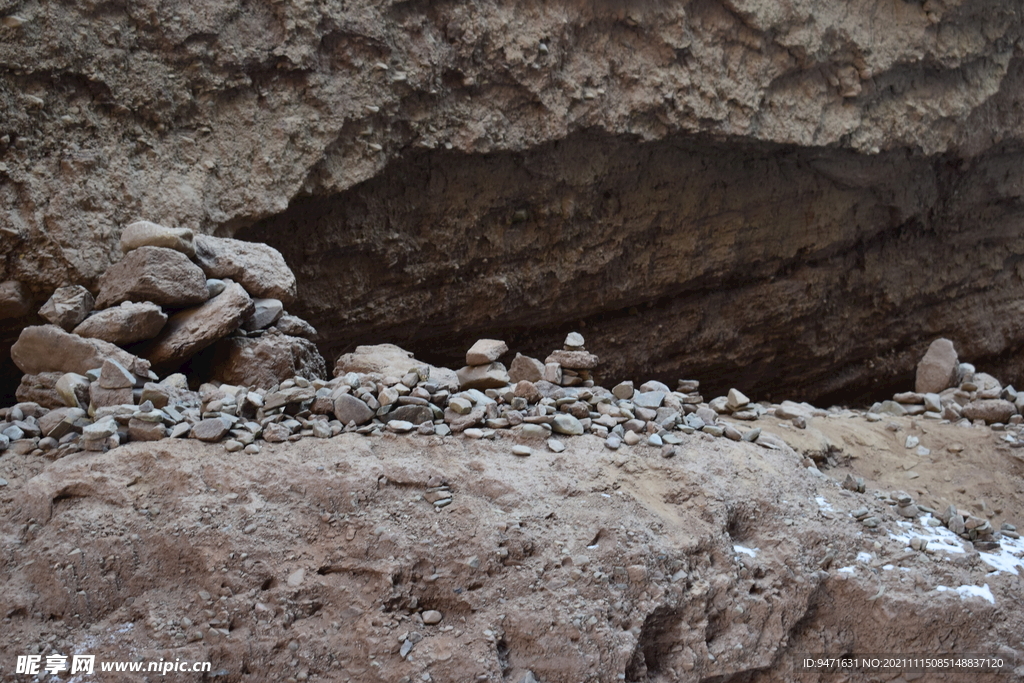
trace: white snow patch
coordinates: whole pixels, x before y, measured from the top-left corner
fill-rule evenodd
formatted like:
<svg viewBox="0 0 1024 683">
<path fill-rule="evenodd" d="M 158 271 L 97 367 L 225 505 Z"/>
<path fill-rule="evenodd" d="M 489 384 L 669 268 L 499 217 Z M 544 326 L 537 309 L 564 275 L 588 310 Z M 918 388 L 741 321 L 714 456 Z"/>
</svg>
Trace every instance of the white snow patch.
<svg viewBox="0 0 1024 683">
<path fill-rule="evenodd" d="M 897 521 L 896 525 L 901 528 L 911 530 L 906 533 L 897 534 L 893 533 L 888 534 L 890 538 L 900 542 L 909 549 L 911 537 L 919 537 L 927 541 L 929 551 L 940 550 L 955 553 L 964 553 L 965 551 L 958 536 L 944 527 L 932 527 L 924 523 L 917 525 L 908 521 Z M 931 514 L 926 514 L 921 518 L 922 522 L 930 518 Z"/>
<path fill-rule="evenodd" d="M 895 566 L 891 564 L 887 564 L 882 567 L 882 569 L 886 571 L 890 571 L 895 569 Z"/>
<path fill-rule="evenodd" d="M 751 549 L 741 545 L 733 545 L 734 552 L 746 554 L 752 557 L 756 557 L 756 553 L 760 550 L 756 548 Z"/>
<path fill-rule="evenodd" d="M 994 568 L 993 574 L 1003 571 L 1018 576 L 1017 566 L 1024 569 L 1024 539 L 1011 539 L 1003 536 L 1000 540 L 1000 550 L 996 552 L 979 552 L 980 558 Z"/>
<path fill-rule="evenodd" d="M 963 600 L 969 597 L 979 597 L 988 601 L 992 604 L 995 604 L 994 597 L 988 585 L 987 583 L 983 586 L 964 585 L 954 589 L 940 585 L 936 586 L 935 590 L 942 592 L 952 591 L 958 593 Z"/>
<path fill-rule="evenodd" d="M 856 566 L 848 566 L 837 569 L 838 574 L 839 573 L 854 574 L 856 570 Z"/>
<path fill-rule="evenodd" d="M 873 559 L 873 557 L 870 553 L 861 551 L 857 554 L 856 561 L 866 564 L 870 563 Z"/>
<path fill-rule="evenodd" d="M 815 499 L 820 509 L 826 511 L 833 511 L 833 508 L 827 500 L 822 496 L 816 496 Z"/>
</svg>

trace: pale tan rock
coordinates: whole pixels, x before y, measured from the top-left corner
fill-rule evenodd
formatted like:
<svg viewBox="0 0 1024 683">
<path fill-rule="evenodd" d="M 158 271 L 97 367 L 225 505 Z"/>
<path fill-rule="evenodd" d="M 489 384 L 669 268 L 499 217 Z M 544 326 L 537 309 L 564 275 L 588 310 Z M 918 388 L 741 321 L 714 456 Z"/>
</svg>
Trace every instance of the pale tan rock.
<svg viewBox="0 0 1024 683">
<path fill-rule="evenodd" d="M 120 246 L 123 253 L 127 253 L 141 247 L 149 246 L 166 248 L 181 252 L 190 258 L 195 257 L 194 236 L 192 230 L 185 228 L 170 228 L 148 221 L 137 221 L 125 227 L 120 238 Z"/>
<path fill-rule="evenodd" d="M 129 370 L 115 360 L 108 358 L 102 364 L 98 381 L 101 387 L 105 389 L 115 389 L 132 388 L 135 383 L 135 378 Z"/>
<path fill-rule="evenodd" d="M 32 299 L 31 292 L 22 282 L 14 280 L 0 282 L 0 319 L 16 318 L 28 315 L 32 309 Z"/>
<path fill-rule="evenodd" d="M 121 261 L 111 266 L 99 280 L 100 289 L 96 304 L 97 308 L 103 309 L 127 301 L 147 301 L 166 306 L 181 307 L 202 303 L 209 298 L 204 272 L 179 251 L 160 247 L 144 246 L 129 252 Z"/>
<path fill-rule="evenodd" d="M 466 355 L 466 365 L 471 366 L 486 365 L 496 361 L 504 354 L 508 352 L 508 346 L 504 341 L 491 339 L 480 339 L 470 348 Z"/>
<path fill-rule="evenodd" d="M 916 393 L 939 393 L 955 383 L 958 364 L 958 357 L 953 344 L 949 339 L 941 338 L 932 342 L 927 351 L 917 366 L 915 388 Z"/>
<path fill-rule="evenodd" d="M 296 292 L 296 279 L 280 252 L 269 245 L 226 238 L 199 235 L 195 237 L 196 261 L 208 277 L 220 279 L 230 278 L 241 284 L 253 297 L 278 299 L 287 304 L 295 300 Z"/>
<path fill-rule="evenodd" d="M 598 367 L 599 360 L 596 355 L 585 351 L 578 351 L 556 350 L 546 358 L 545 363 L 557 363 L 563 368 L 575 370 L 589 370 Z"/>
<path fill-rule="evenodd" d="M 457 371 L 460 390 L 473 389 L 499 388 L 508 385 L 510 380 L 504 365 L 496 362 L 485 365 L 466 366 Z"/>
<path fill-rule="evenodd" d="M 25 327 L 11 351 L 11 357 L 22 372 L 33 374 L 44 372 L 72 372 L 83 375 L 90 370 L 100 368 L 105 358 L 113 358 L 137 375 L 145 376 L 150 367 L 149 362 L 133 355 L 106 341 L 85 338 L 69 333 L 54 325 Z"/>
<path fill-rule="evenodd" d="M 1016 413 L 1016 408 L 1014 404 L 1008 401 L 1000 399 L 984 399 L 973 401 L 964 406 L 961 414 L 971 420 L 984 420 L 987 424 L 1000 423 L 1006 423 L 1012 415 Z"/>
<path fill-rule="evenodd" d="M 114 388 L 110 389 L 102 387 L 100 382 L 92 382 L 90 386 L 90 403 L 89 410 L 90 414 L 94 414 L 97 409 L 107 407 L 133 403 L 133 393 L 131 388 Z"/>
<path fill-rule="evenodd" d="M 307 339 L 269 332 L 256 339 L 238 337 L 226 339 L 219 343 L 216 351 L 212 379 L 226 383 L 267 389 L 285 380 L 298 376 L 312 380 L 326 377 L 325 362 L 314 344 Z"/>
<path fill-rule="evenodd" d="M 87 289 L 78 285 L 59 287 L 39 310 L 39 315 L 51 323 L 59 326 L 68 331 L 72 330 L 87 317 L 95 303 L 95 299 Z"/>
<path fill-rule="evenodd" d="M 63 374 L 59 372 L 46 372 L 32 375 L 27 374 L 22 376 L 21 382 L 16 391 L 17 402 L 32 402 L 47 408 L 54 408 L 63 407 L 65 403 L 55 386 Z"/>
<path fill-rule="evenodd" d="M 430 365 L 414 358 L 412 353 L 392 344 L 357 346 L 354 351 L 343 355 L 337 359 L 332 376 L 339 377 L 350 372 L 375 375 L 382 377 L 402 377 L 418 368 L 428 368 L 430 381 L 442 387 L 458 388 L 458 380 L 455 372 L 449 369 Z"/>
<path fill-rule="evenodd" d="M 252 299 L 238 283 L 230 283 L 222 293 L 198 307 L 184 310 L 172 315 L 160 335 L 146 344 L 139 352 L 151 361 L 153 365 L 163 369 L 177 367 L 195 354 L 237 329 L 252 309 Z"/>
<path fill-rule="evenodd" d="M 509 376 L 511 382 L 516 383 L 523 381 L 536 382 L 542 380 L 544 373 L 544 364 L 534 358 L 517 353 L 509 368 Z"/>
<path fill-rule="evenodd" d="M 64 405 L 71 407 L 87 407 L 89 403 L 89 389 L 90 381 L 86 376 L 76 373 L 71 372 L 62 374 L 55 384 L 55 389 L 58 393 Z"/>
<path fill-rule="evenodd" d="M 151 302 L 127 302 L 98 312 L 87 318 L 74 329 L 74 333 L 84 337 L 101 339 L 119 345 L 125 345 L 147 340 L 156 337 L 167 321 L 168 317 L 159 306 Z"/>
</svg>

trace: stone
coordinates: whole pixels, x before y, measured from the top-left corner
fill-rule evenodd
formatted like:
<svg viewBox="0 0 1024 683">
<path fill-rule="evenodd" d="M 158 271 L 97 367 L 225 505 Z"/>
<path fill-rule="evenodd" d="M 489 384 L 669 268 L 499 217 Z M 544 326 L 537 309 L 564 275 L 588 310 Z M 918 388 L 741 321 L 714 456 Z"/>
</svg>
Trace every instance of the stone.
<svg viewBox="0 0 1024 683">
<path fill-rule="evenodd" d="M 126 345 L 151 339 L 157 336 L 166 323 L 168 318 L 159 305 L 151 302 L 138 303 L 126 301 L 119 305 L 97 312 L 86 319 L 74 328 L 74 333 L 82 337 L 101 339 L 117 345 Z"/>
<path fill-rule="evenodd" d="M 397 421 L 402 421 L 417 425 L 433 421 L 433 412 L 428 406 L 422 405 L 402 405 L 393 410 L 384 418 L 386 422 Z"/>
<path fill-rule="evenodd" d="M 32 402 L 46 408 L 58 408 L 65 405 L 63 398 L 55 387 L 63 374 L 58 372 L 47 372 L 34 375 L 24 374 L 15 393 L 18 402 Z"/>
<path fill-rule="evenodd" d="M 554 416 L 552 420 L 552 428 L 554 432 L 567 435 L 581 435 L 585 432 L 583 426 L 579 419 L 567 413 L 559 413 Z"/>
<path fill-rule="evenodd" d="M 80 420 L 86 418 L 86 414 L 85 410 L 75 407 L 62 407 L 50 411 L 45 415 L 39 418 L 38 423 L 39 428 L 42 434 L 49 437 L 60 438 L 74 429 L 73 425 L 76 420 Z"/>
<path fill-rule="evenodd" d="M 546 441 L 549 450 L 555 453 L 559 453 L 563 452 L 566 448 L 564 444 L 558 439 L 551 438 Z"/>
<path fill-rule="evenodd" d="M 94 413 L 96 409 L 107 407 L 134 403 L 134 397 L 132 388 L 128 387 L 118 388 L 103 388 L 100 383 L 97 381 L 90 384 L 90 393 L 89 412 Z"/>
<path fill-rule="evenodd" d="M 725 437 L 733 441 L 738 441 L 742 440 L 742 434 L 734 425 L 728 424 L 723 426 L 723 433 Z"/>
<path fill-rule="evenodd" d="M 243 322 L 242 327 L 247 330 L 252 331 L 266 328 L 274 324 L 281 316 L 283 312 L 283 305 L 280 300 L 271 298 L 264 298 L 260 299 L 253 299 L 254 310 Z"/>
<path fill-rule="evenodd" d="M 544 378 L 544 364 L 534 358 L 517 353 L 509 368 L 509 372 L 510 382 L 517 383 L 521 381 L 538 382 Z"/>
<path fill-rule="evenodd" d="M 223 279 L 228 278 L 240 283 L 253 297 L 278 299 L 287 304 L 296 300 L 296 279 L 280 252 L 266 244 L 202 235 L 197 235 L 195 239 L 196 261 L 209 278 Z"/>
<path fill-rule="evenodd" d="M 39 315 L 49 322 L 62 328 L 66 331 L 70 331 L 85 319 L 93 308 L 95 300 L 91 293 L 84 287 L 76 285 L 57 288 L 39 311 Z"/>
<path fill-rule="evenodd" d="M 326 377 L 326 364 L 315 344 L 307 339 L 286 335 L 275 330 L 271 330 L 257 338 L 231 337 L 217 342 L 213 352 L 211 379 L 233 385 L 253 387 L 268 389 L 290 378 L 301 377 L 310 380 Z"/>
<path fill-rule="evenodd" d="M 944 337 L 933 341 L 917 366 L 916 372 L 915 391 L 919 393 L 939 393 L 956 383 L 959 363 L 956 351 L 952 342 Z"/>
<path fill-rule="evenodd" d="M 525 457 L 532 455 L 532 450 L 529 446 L 521 445 L 514 445 L 512 448 L 512 454 L 515 455 Z"/>
<path fill-rule="evenodd" d="M 508 346 L 504 341 L 491 339 L 480 339 L 469 349 L 466 355 L 466 366 L 474 366 L 487 365 L 496 361 L 503 355 L 508 352 Z"/>
<path fill-rule="evenodd" d="M 102 364 L 98 381 L 100 386 L 104 389 L 117 389 L 130 388 L 134 387 L 135 381 L 135 376 L 121 364 L 116 360 L 107 358 Z"/>
<path fill-rule="evenodd" d="M 20 370 L 27 374 L 38 374 L 44 372 L 76 373 L 83 376 L 90 370 L 100 367 L 106 358 L 113 358 L 137 375 L 146 375 L 150 367 L 149 363 L 108 342 L 97 339 L 88 339 L 67 332 L 55 325 L 27 326 L 21 333 L 18 340 L 11 349 L 11 357 Z"/>
<path fill-rule="evenodd" d="M 222 440 L 229 430 L 228 426 L 224 420 L 215 417 L 202 420 L 194 425 L 191 431 L 191 438 L 197 439 L 206 442 L 218 442 Z"/>
<path fill-rule="evenodd" d="M 402 420 L 391 420 L 386 423 L 385 428 L 389 431 L 396 433 L 407 433 L 412 431 L 417 426 L 410 422 Z"/>
<path fill-rule="evenodd" d="M 726 403 L 726 408 L 731 412 L 736 412 L 746 407 L 750 404 L 750 399 L 737 389 L 733 388 L 729 390 Z"/>
<path fill-rule="evenodd" d="M 513 396 L 524 398 L 528 403 L 535 404 L 540 402 L 543 398 L 541 393 L 533 382 L 527 380 L 523 380 L 517 383 L 513 391 Z"/>
<path fill-rule="evenodd" d="M 32 310 L 32 298 L 30 290 L 21 281 L 10 280 L 0 283 L 0 319 L 20 318 L 28 315 Z"/>
<path fill-rule="evenodd" d="M 661 406 L 667 393 L 660 391 L 649 391 L 647 392 L 641 392 L 634 394 L 632 400 L 634 405 L 642 408 L 655 409 Z"/>
<path fill-rule="evenodd" d="M 280 423 L 272 423 L 263 428 L 262 438 L 266 441 L 272 443 L 282 443 L 288 440 L 291 435 L 291 430 L 286 426 Z"/>
<path fill-rule="evenodd" d="M 545 360 L 545 364 L 554 363 L 558 364 L 563 368 L 575 370 L 590 370 L 595 368 L 599 365 L 599 360 L 597 356 L 591 353 L 584 351 L 576 351 L 558 350 L 551 353 Z"/>
<path fill-rule="evenodd" d="M 296 337 L 300 337 L 312 340 L 317 336 L 317 330 L 310 324 L 306 321 L 296 316 L 285 313 L 273 324 L 283 334 Z"/>
<path fill-rule="evenodd" d="M 369 408 L 366 403 L 356 397 L 349 394 L 342 394 L 335 399 L 334 404 L 334 415 L 344 426 L 353 423 L 357 425 L 362 425 L 372 419 L 374 415 L 374 411 Z"/>
<path fill-rule="evenodd" d="M 552 362 L 550 363 L 545 363 L 543 375 L 543 381 L 558 385 L 562 383 L 563 376 L 562 367 L 557 363 Z"/>
<path fill-rule="evenodd" d="M 972 401 L 962 408 L 962 415 L 971 420 L 982 420 L 988 424 L 1008 422 L 1011 416 L 1017 412 L 1014 404 L 1004 399 L 983 399 Z"/>
<path fill-rule="evenodd" d="M 99 292 L 96 302 L 97 308 L 104 309 L 125 301 L 146 301 L 173 307 L 191 306 L 206 301 L 209 297 L 205 277 L 201 269 L 180 252 L 160 247 L 142 247 L 128 253 L 121 261 L 111 266 L 99 279 Z"/>
<path fill-rule="evenodd" d="M 165 438 L 167 434 L 167 430 L 162 423 L 149 421 L 136 418 L 131 418 L 128 425 L 128 436 L 130 441 L 156 441 Z"/>
<path fill-rule="evenodd" d="M 192 230 L 185 228 L 170 228 L 148 221 L 137 221 L 126 226 L 121 233 L 120 242 L 122 253 L 127 253 L 142 247 L 159 247 L 178 251 L 190 258 L 195 257 L 194 236 Z"/>
<path fill-rule="evenodd" d="M 54 386 L 55 391 L 57 392 L 65 406 L 76 407 L 87 407 L 89 400 L 89 390 L 90 380 L 84 375 L 76 373 L 63 373 L 57 381 Z"/>
<path fill-rule="evenodd" d="M 634 395 L 634 383 L 631 381 L 624 381 L 613 387 L 612 392 L 615 397 L 621 400 L 630 400 Z"/>
<path fill-rule="evenodd" d="M 102 440 L 114 435 L 117 431 L 117 423 L 112 419 L 106 419 L 94 423 L 90 425 L 85 426 L 82 431 L 82 438 L 88 440 Z"/>
<path fill-rule="evenodd" d="M 319 438 L 331 438 L 333 435 L 333 431 L 327 421 L 323 420 L 311 420 L 311 427 L 314 437 Z"/>
<path fill-rule="evenodd" d="M 436 610 L 426 610 L 421 614 L 424 625 L 434 625 L 439 623 L 442 621 L 443 617 L 442 613 Z"/>
<path fill-rule="evenodd" d="M 614 434 L 608 436 L 605 440 L 605 447 L 611 450 L 616 450 L 620 448 L 622 444 L 622 439 L 618 436 Z"/>
<path fill-rule="evenodd" d="M 211 298 L 218 295 L 223 292 L 227 285 L 227 283 L 223 280 L 213 278 L 209 278 L 206 282 L 207 289 L 210 297 Z"/>
<path fill-rule="evenodd" d="M 457 375 L 460 389 L 464 390 L 473 388 L 478 389 L 500 388 L 509 384 L 510 379 L 503 363 L 493 362 L 486 365 L 466 366 L 457 371 Z"/>
<path fill-rule="evenodd" d="M 242 451 L 245 446 L 242 442 L 234 439 L 230 439 L 223 442 L 224 448 L 226 452 L 232 453 Z"/>
<path fill-rule="evenodd" d="M 252 308 L 252 301 L 244 289 L 237 283 L 230 283 L 223 293 L 194 308 L 186 309 L 172 315 L 160 335 L 143 346 L 139 352 L 151 361 L 154 366 L 163 369 L 175 368 L 199 352 L 238 328 Z"/>
<path fill-rule="evenodd" d="M 440 368 L 426 364 L 414 358 L 412 353 L 392 344 L 357 346 L 354 351 L 343 355 L 337 359 L 333 372 L 333 377 L 342 377 L 350 373 L 377 375 L 381 377 L 402 377 L 412 371 L 424 370 L 432 383 L 436 384 L 439 388 L 458 388 L 456 373 L 447 368 Z"/>
<path fill-rule="evenodd" d="M 567 350 L 582 350 L 584 347 L 584 338 L 579 332 L 570 332 L 567 336 L 563 344 L 564 348 Z"/>
</svg>

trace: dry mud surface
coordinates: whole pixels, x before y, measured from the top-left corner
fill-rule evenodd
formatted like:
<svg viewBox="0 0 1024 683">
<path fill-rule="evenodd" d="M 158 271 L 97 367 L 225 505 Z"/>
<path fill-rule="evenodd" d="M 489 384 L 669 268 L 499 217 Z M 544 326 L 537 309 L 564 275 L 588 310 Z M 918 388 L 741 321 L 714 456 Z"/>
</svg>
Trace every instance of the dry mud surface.
<svg viewBox="0 0 1024 683">
<path fill-rule="evenodd" d="M 1019 611 L 1024 544 L 1003 538 L 1003 553 L 978 553 L 953 536 L 933 538 L 926 553 L 909 550 L 909 537 L 943 531 L 901 521 L 875 494 L 901 488 L 933 508 L 953 503 L 998 525 L 1019 522 L 1024 493 L 1021 451 L 1000 446 L 999 432 L 896 418 L 875 423 L 838 411 L 797 431 L 768 416 L 763 426 L 795 447 L 775 449 L 690 435 L 670 460 L 644 444 L 610 452 L 596 436 L 568 438 L 564 453 L 551 453 L 539 439 L 529 457 L 512 456 L 516 430 L 491 441 L 452 437 L 342 435 L 330 440 L 267 445 L 258 456 L 226 453 L 221 446 L 168 440 L 70 456 L 54 462 L 8 453 L 0 458 L 0 487 L 1 680 L 30 680 L 11 673 L 17 655 L 86 653 L 108 661 L 211 661 L 211 674 L 168 673 L 166 680 L 281 681 L 521 681 L 530 670 L 541 683 L 589 681 L 1003 681 L 1024 679 L 1024 617 Z M 1014 663 L 997 673 L 806 672 L 799 667 L 803 653 L 997 654 Z M 423 495 L 442 482 L 452 489 L 452 504 L 437 510 Z M 806 468 L 806 453 L 829 453 L 836 466 L 819 471 Z M 867 529 L 849 514 L 863 506 L 882 519 L 878 529 Z M 867 493 L 845 491 L 836 484 L 849 473 L 866 478 Z M 158 674 L 98 674 L 73 680 L 153 680 Z M 917 435 L 930 456 L 903 448 L 907 434 Z M 426 626 L 419 615 L 427 609 L 443 613 L 440 624 Z"/>
</svg>

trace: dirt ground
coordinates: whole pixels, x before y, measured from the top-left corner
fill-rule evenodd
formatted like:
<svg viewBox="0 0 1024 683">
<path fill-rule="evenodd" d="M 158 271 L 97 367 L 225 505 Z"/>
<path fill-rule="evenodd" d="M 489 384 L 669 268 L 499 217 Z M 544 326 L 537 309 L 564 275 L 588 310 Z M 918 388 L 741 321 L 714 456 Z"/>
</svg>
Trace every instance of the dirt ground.
<svg viewBox="0 0 1024 683">
<path fill-rule="evenodd" d="M 259 455 L 229 454 L 221 446 L 169 440 L 50 460 L 7 453 L 0 457 L 2 558 L 0 562 L 0 675 L 4 681 L 55 680 L 14 673 L 18 655 L 95 654 L 95 674 L 59 674 L 56 680 L 389 681 L 530 681 L 575 683 L 583 681 L 1024 681 L 1023 544 L 1004 538 L 1002 553 L 981 553 L 942 530 L 903 521 L 883 498 L 896 489 L 935 509 L 951 504 L 999 524 L 1024 522 L 1024 458 L 988 427 L 966 428 L 901 418 L 870 423 L 860 414 L 836 411 L 801 430 L 768 416 L 757 423 L 792 446 L 776 449 L 699 434 L 687 436 L 673 459 L 643 444 L 611 451 L 595 436 L 566 438 L 562 454 L 510 431 L 493 440 L 390 434 L 373 438 L 354 434 L 266 446 Z M 1002 670 L 978 673 L 859 670 L 832 673 L 801 668 L 805 655 L 995 655 L 1005 659 Z M 209 673 L 101 673 L 100 662 L 159 662 L 210 662 Z M 882 523 L 868 530 L 849 513 L 867 507 Z M 865 478 L 865 494 L 839 488 L 847 473 Z M 932 534 L 927 552 L 910 550 L 909 538 Z M 903 446 L 908 435 L 918 436 L 929 456 Z M 435 507 L 439 486 L 450 488 L 451 504 Z M 534 446 L 528 458 L 510 453 L 516 442 Z M 826 458 L 820 470 L 806 467 L 808 455 Z M 424 624 L 427 609 L 442 613 L 438 624 Z"/>
</svg>

